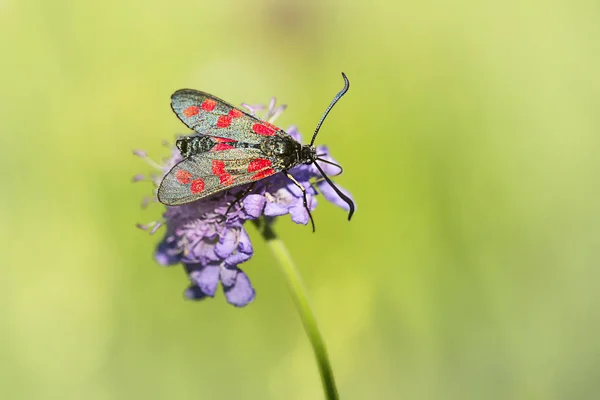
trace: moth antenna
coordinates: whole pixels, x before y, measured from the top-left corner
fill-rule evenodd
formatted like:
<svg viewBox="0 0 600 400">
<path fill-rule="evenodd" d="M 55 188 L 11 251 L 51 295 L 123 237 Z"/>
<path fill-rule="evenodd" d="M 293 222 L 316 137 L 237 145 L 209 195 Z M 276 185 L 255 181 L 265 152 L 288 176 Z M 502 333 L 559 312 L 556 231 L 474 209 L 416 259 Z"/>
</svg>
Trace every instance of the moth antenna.
<svg viewBox="0 0 600 400">
<path fill-rule="evenodd" d="M 350 84 L 348 79 L 342 71 L 342 76 L 345 82 L 344 87 L 334 98 L 326 110 L 318 124 L 312 137 L 310 144 L 311 147 L 315 140 L 320 128 L 329 112 L 333 107 L 339 100 L 348 90 Z"/>
<path fill-rule="evenodd" d="M 342 200 L 348 204 L 349 208 L 348 220 L 349 222 L 355 210 L 355 207 L 353 202 L 350 198 L 340 191 L 322 169 L 316 161 L 314 164 L 319 171 L 323 177 L 334 190 Z"/>
<path fill-rule="evenodd" d="M 316 160 L 322 162 L 332 165 L 340 169 L 340 171 L 336 174 L 339 175 L 343 173 L 343 168 L 342 166 L 338 164 L 327 160 L 322 158 L 317 157 Z"/>
</svg>

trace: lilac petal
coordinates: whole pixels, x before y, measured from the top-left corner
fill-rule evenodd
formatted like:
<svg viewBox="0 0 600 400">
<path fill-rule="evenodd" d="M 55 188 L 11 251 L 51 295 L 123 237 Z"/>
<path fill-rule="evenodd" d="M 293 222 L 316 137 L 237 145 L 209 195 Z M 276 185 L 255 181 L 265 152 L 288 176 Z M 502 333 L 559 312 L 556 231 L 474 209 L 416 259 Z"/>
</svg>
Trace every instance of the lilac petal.
<svg viewBox="0 0 600 400">
<path fill-rule="evenodd" d="M 245 306 L 254 300 L 255 296 L 255 291 L 251 284 L 250 280 L 244 272 L 238 269 L 237 273 L 235 276 L 235 281 L 231 283 L 233 284 L 226 287 L 224 283 L 224 291 L 227 301 L 231 304 L 237 307 L 241 307 Z"/>
<path fill-rule="evenodd" d="M 160 242 L 154 255 L 154 257 L 157 263 L 163 266 L 168 266 L 176 264 L 180 262 L 181 258 L 181 252 L 177 248 L 177 244 L 175 240 L 170 239 L 167 237 Z"/>
<path fill-rule="evenodd" d="M 287 107 L 287 105 L 283 104 L 285 105 L 280 105 L 280 106 L 272 110 L 270 113 L 271 114 L 269 118 L 268 118 L 270 122 L 274 122 L 279 116 Z"/>
<path fill-rule="evenodd" d="M 267 202 L 267 203 L 264 210 L 264 214 L 267 216 L 272 216 L 272 217 L 284 215 L 288 213 L 288 207 L 287 207 L 280 203 L 276 202 Z"/>
<path fill-rule="evenodd" d="M 340 168 L 330 164 L 323 162 L 318 162 L 320 167 L 322 168 L 326 175 L 330 176 L 334 176 L 338 175 L 342 172 Z M 321 145 L 317 150 L 317 154 L 325 154 L 318 158 L 326 160 L 333 163 L 339 164 L 327 151 L 327 147 Z M 317 168 L 313 165 L 311 165 L 312 171 L 315 175 L 320 176 L 321 175 Z"/>
<path fill-rule="evenodd" d="M 207 259 L 211 261 L 218 261 L 222 258 L 216 254 L 215 249 L 215 245 L 211 243 L 203 242 L 202 241 L 202 245 L 203 251 L 202 249 L 203 254 L 205 254 Z"/>
<path fill-rule="evenodd" d="M 237 250 L 231 255 L 225 259 L 226 266 L 233 267 L 248 260 L 252 257 L 253 253 L 253 249 L 252 244 L 248 235 L 244 228 L 242 229 L 239 236 Z"/>
<path fill-rule="evenodd" d="M 229 287 L 235 284 L 237 274 L 242 271 L 239 268 L 235 267 L 230 268 L 224 267 L 220 269 L 220 279 L 224 287 Z"/>
<path fill-rule="evenodd" d="M 182 258 L 183 263 L 200 263 L 205 264 L 216 261 L 220 261 L 222 258 L 218 256 L 215 252 L 215 244 L 201 240 L 193 246 L 189 246 L 186 248 L 187 252 Z"/>
<path fill-rule="evenodd" d="M 237 265 L 247 261 L 252 257 L 252 254 L 249 254 L 238 251 L 225 259 L 225 264 L 230 267 L 234 267 Z"/>
<path fill-rule="evenodd" d="M 272 97 L 267 108 L 268 111 L 267 118 L 271 116 L 271 114 L 274 109 L 276 102 L 276 97 Z"/>
<path fill-rule="evenodd" d="M 292 181 L 290 180 L 288 185 L 286 187 L 287 191 L 292 195 L 297 198 L 301 198 L 303 197 L 303 193 L 301 189 Z M 300 181 L 299 183 L 303 185 L 305 187 L 304 182 Z"/>
<path fill-rule="evenodd" d="M 215 224 L 210 224 L 205 228 L 203 236 L 207 238 L 213 239 L 217 237 L 218 234 L 217 227 Z"/>
<path fill-rule="evenodd" d="M 147 158 L 147 152 L 138 149 L 134 149 L 133 151 L 132 149 L 132 153 L 137 156 L 141 158 Z"/>
<path fill-rule="evenodd" d="M 215 247 L 215 254 L 219 256 L 222 259 L 229 257 L 235 250 L 237 246 L 237 241 L 238 235 L 236 229 L 227 229 L 222 233 L 218 243 L 217 243 Z"/>
<path fill-rule="evenodd" d="M 307 189 L 306 187 L 307 194 L 312 195 L 314 195 L 313 196 L 318 194 L 318 192 L 311 183 Z"/>
<path fill-rule="evenodd" d="M 341 199 L 331 186 L 326 182 L 324 181 L 317 184 L 321 193 L 327 200 L 340 207 L 349 212 L 349 206 L 345 201 Z M 352 195 L 343 188 L 337 185 L 336 185 L 338 189 L 352 200 Z"/>
<path fill-rule="evenodd" d="M 294 223 L 306 225 L 308 223 L 309 219 L 308 213 L 304 207 L 303 205 L 299 206 L 295 206 L 290 209 L 290 214 L 291 218 Z"/>
<path fill-rule="evenodd" d="M 266 109 L 264 105 L 252 105 L 245 103 L 241 103 L 241 105 L 249 110 L 252 115 L 256 115 L 256 112 L 259 111 Z"/>
<path fill-rule="evenodd" d="M 198 286 L 194 285 L 190 285 L 184 292 L 184 296 L 188 299 L 198 301 L 196 300 L 201 300 L 207 297 L 207 296 Z"/>
<path fill-rule="evenodd" d="M 295 167 L 290 170 L 291 175 L 299 182 L 308 182 L 312 177 L 319 176 L 313 170 L 315 166 L 310 165 L 302 164 Z M 293 182 L 283 175 L 286 178 L 285 181 L 287 185 Z"/>
<path fill-rule="evenodd" d="M 220 267 L 217 265 L 208 265 L 203 267 L 197 263 L 192 265 L 186 265 L 186 269 L 189 271 L 189 276 L 193 283 L 194 283 L 207 295 L 213 297 L 215 293 L 219 281 Z"/>
<path fill-rule="evenodd" d="M 265 205 L 266 200 L 263 195 L 254 194 L 250 194 L 245 197 L 243 201 L 243 205 L 244 209 L 248 215 L 254 218 L 258 218 L 261 214 Z"/>
<path fill-rule="evenodd" d="M 308 207 L 311 211 L 315 209 L 317 205 L 317 201 L 316 197 L 313 196 L 309 194 L 308 196 L 307 194 L 307 199 Z"/>
<path fill-rule="evenodd" d="M 157 222 L 154 226 L 150 231 L 149 234 L 152 235 L 157 232 L 159 228 L 163 225 L 162 222 Z"/>
<path fill-rule="evenodd" d="M 240 251 L 246 254 L 253 254 L 253 248 L 251 240 L 247 232 L 243 227 L 240 231 L 238 241 L 239 239 L 238 247 L 238 251 Z"/>
<path fill-rule="evenodd" d="M 268 198 L 271 200 L 266 203 L 264 214 L 267 216 L 279 216 L 284 215 L 288 213 L 290 208 L 296 205 L 298 201 L 303 201 L 298 197 L 295 196 L 285 187 L 279 189 Z M 299 189 L 297 190 L 301 193 Z"/>
<path fill-rule="evenodd" d="M 302 199 L 298 199 L 294 204 L 289 210 L 292 221 L 298 224 L 302 224 L 306 225 L 310 218 Z M 315 198 L 311 195 L 307 195 L 307 204 L 309 209 L 313 210 L 316 208 L 317 202 Z"/>
</svg>

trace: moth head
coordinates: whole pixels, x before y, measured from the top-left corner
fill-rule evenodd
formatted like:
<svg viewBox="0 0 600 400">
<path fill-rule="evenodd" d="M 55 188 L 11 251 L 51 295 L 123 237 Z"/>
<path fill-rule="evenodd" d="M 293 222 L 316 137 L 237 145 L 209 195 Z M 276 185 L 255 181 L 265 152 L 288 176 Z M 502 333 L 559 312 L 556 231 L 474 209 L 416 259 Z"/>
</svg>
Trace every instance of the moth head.
<svg viewBox="0 0 600 400">
<path fill-rule="evenodd" d="M 314 162 L 317 157 L 316 152 L 316 148 L 312 146 L 308 145 L 303 145 L 300 154 L 300 159 L 306 164 L 310 164 Z"/>
<path fill-rule="evenodd" d="M 275 136 L 265 141 L 262 147 L 267 153 L 271 154 L 276 157 L 280 157 L 285 158 L 292 156 L 296 153 L 296 149 L 300 145 L 291 138 Z"/>
</svg>

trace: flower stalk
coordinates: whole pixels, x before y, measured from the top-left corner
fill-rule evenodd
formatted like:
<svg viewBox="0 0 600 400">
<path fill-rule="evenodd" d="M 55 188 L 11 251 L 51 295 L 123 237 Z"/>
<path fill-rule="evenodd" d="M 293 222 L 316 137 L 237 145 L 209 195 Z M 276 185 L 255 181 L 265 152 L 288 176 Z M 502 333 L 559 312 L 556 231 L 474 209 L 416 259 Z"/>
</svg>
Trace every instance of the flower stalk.
<svg viewBox="0 0 600 400">
<path fill-rule="evenodd" d="M 311 306 L 307 292 L 300 275 L 287 248 L 282 240 L 278 238 L 272 227 L 271 221 L 263 218 L 254 221 L 260 232 L 279 263 L 282 271 L 288 283 L 293 300 L 297 309 L 306 333 L 313 349 L 319 370 L 326 400 L 338 400 L 339 398 L 331 365 L 324 340 L 319 330 L 315 314 Z"/>
</svg>

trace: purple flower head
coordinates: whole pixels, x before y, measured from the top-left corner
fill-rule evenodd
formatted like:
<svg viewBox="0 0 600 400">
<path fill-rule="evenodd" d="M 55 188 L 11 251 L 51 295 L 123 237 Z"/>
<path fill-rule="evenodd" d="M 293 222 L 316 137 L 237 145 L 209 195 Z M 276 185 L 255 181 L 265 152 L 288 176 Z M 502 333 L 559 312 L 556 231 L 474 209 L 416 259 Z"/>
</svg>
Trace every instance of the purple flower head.
<svg viewBox="0 0 600 400">
<path fill-rule="evenodd" d="M 248 277 L 238 266 L 252 257 L 253 249 L 251 241 L 244 227 L 244 221 L 257 219 L 262 216 L 275 217 L 289 214 L 293 222 L 307 225 L 310 216 L 304 206 L 302 191 L 281 172 L 257 182 L 251 192 L 237 202 L 238 197 L 248 189 L 249 185 L 243 185 L 181 206 L 167 206 L 162 219 L 139 227 L 154 234 L 162 225 L 166 225 L 166 235 L 156 248 L 155 259 L 161 265 L 167 266 L 182 263 L 191 282 L 184 294 L 189 299 L 198 300 L 214 296 L 220 281 L 228 303 L 238 307 L 243 307 L 255 299 L 255 292 Z M 290 174 L 306 189 L 308 206 L 311 211 L 318 205 L 315 197 L 319 192 L 329 201 L 347 210 L 348 206 L 322 178 L 321 174 L 315 166 L 302 164 L 290 170 Z M 148 177 L 158 187 L 164 175 L 183 158 L 173 145 L 171 155 L 160 164 L 150 160 L 144 151 L 134 151 L 135 155 L 145 159 L 161 173 Z M 265 121 L 273 122 L 286 106 L 276 107 L 274 97 L 266 109 Z M 326 146 L 319 146 L 316 151 L 320 158 L 335 163 Z M 339 168 L 327 163 L 319 163 L 325 173 L 332 176 L 340 173 Z M 294 125 L 285 131 L 301 143 L 301 135 Z M 243 104 L 253 115 L 265 106 L 251 106 Z M 143 205 L 156 200 L 156 189 L 152 199 L 144 199 Z M 137 174 L 132 181 L 137 182 L 146 178 Z M 349 198 L 348 192 L 340 188 Z"/>
</svg>

